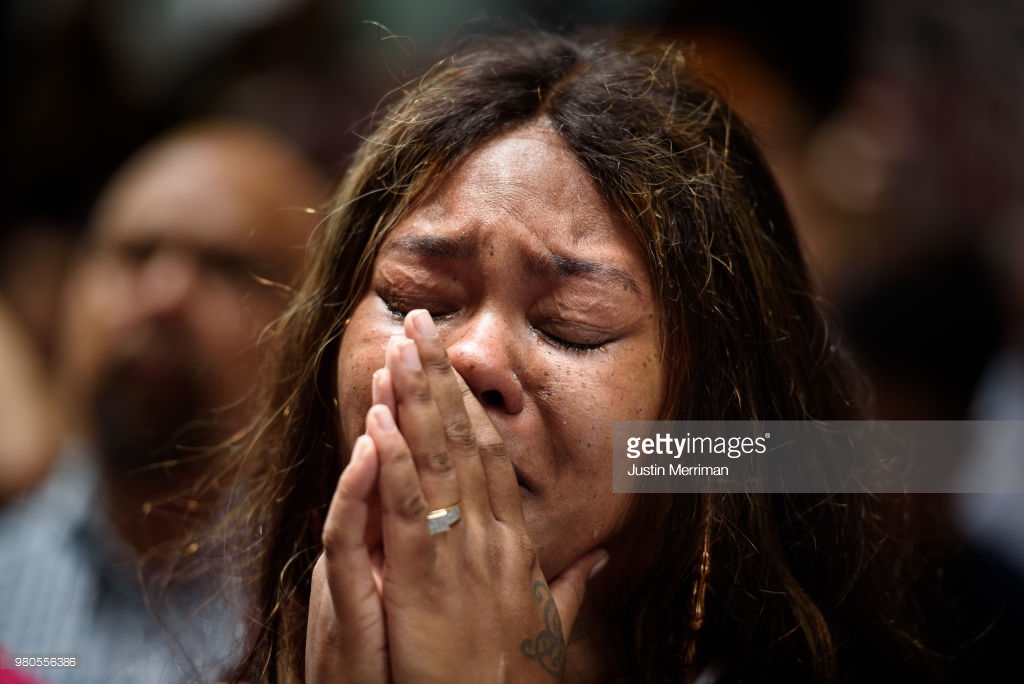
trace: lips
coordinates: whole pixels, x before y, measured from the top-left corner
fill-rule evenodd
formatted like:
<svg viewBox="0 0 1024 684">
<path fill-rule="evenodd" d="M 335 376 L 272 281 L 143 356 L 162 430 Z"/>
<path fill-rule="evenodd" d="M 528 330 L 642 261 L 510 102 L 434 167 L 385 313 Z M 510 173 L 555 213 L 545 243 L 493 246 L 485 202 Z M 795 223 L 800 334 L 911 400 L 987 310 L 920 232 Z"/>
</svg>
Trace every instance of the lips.
<svg viewBox="0 0 1024 684">
<path fill-rule="evenodd" d="M 538 494 L 540 488 L 539 483 L 525 467 L 521 461 L 525 460 L 516 456 L 530 453 L 519 442 L 513 431 L 508 429 L 502 420 L 492 418 L 493 424 L 505 447 L 504 453 L 511 463 L 519 487 L 527 493 L 533 495 Z"/>
<path fill-rule="evenodd" d="M 523 471 L 517 464 L 513 463 L 512 465 L 514 470 L 517 482 L 522 489 L 531 494 L 537 494 L 537 487 L 535 482 L 527 475 Z"/>
</svg>

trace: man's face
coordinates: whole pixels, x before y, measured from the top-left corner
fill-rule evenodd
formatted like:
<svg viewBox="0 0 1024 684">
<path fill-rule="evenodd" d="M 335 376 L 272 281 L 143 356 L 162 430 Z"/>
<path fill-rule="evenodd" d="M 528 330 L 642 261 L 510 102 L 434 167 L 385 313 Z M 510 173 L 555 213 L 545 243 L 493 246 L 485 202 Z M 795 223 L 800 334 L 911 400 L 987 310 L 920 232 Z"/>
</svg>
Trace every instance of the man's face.
<svg viewBox="0 0 1024 684">
<path fill-rule="evenodd" d="M 290 283 L 301 265 L 312 216 L 296 222 L 295 215 L 310 197 L 288 197 L 284 183 L 275 184 L 251 153 L 232 145 L 193 139 L 165 149 L 120 177 L 104 198 L 95 219 L 93 248 L 71 282 L 66 347 L 76 399 L 83 404 L 101 453 L 115 467 L 125 469 L 168 458 L 171 444 L 208 445 L 240 429 L 242 416 L 260 361 L 259 336 L 286 303 L 282 293 L 259 279 Z"/>
</svg>

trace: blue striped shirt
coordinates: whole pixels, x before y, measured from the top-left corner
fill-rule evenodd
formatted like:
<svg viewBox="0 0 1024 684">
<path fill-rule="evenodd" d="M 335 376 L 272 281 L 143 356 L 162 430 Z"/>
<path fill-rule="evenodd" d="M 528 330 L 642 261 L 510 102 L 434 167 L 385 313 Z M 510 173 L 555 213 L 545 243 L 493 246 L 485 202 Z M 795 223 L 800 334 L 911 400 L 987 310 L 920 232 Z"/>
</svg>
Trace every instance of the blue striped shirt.
<svg viewBox="0 0 1024 684">
<path fill-rule="evenodd" d="M 222 583 L 215 578 L 167 585 L 158 592 L 144 589 L 141 574 L 129 551 L 111 533 L 98 498 L 98 472 L 91 459 L 78 454 L 64 457 L 41 488 L 0 512 L 0 648 L 11 657 L 18 655 L 75 655 L 78 665 L 75 669 L 47 669 L 34 673 L 40 680 L 57 684 L 163 684 L 216 681 L 232 663 L 239 650 L 243 630 L 239 612 L 217 587 Z"/>
</svg>

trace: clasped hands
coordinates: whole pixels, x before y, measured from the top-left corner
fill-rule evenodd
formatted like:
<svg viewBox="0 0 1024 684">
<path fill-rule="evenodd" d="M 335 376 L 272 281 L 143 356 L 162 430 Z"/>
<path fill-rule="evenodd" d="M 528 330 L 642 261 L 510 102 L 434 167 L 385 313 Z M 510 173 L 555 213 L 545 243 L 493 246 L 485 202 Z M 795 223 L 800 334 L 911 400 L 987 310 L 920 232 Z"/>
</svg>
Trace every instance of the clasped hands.
<svg viewBox="0 0 1024 684">
<path fill-rule="evenodd" d="M 548 682 L 561 680 L 566 660 L 566 642 L 582 602 L 587 578 L 608 556 L 601 548 L 583 555 L 549 583 L 543 575 L 536 550 L 525 523 L 518 484 L 502 440 L 483 407 L 452 367 L 428 311 L 415 309 L 406 316 L 403 336 L 393 336 L 386 349 L 384 367 L 373 373 L 373 405 L 366 415 L 366 432 L 356 440 L 349 463 L 339 479 L 323 530 L 324 549 L 313 572 L 306 649 L 306 681 L 311 683 Z M 458 504 L 462 517 L 446 531 L 431 534 L 426 514 Z M 371 500 L 379 490 L 380 515 L 371 515 Z"/>
</svg>

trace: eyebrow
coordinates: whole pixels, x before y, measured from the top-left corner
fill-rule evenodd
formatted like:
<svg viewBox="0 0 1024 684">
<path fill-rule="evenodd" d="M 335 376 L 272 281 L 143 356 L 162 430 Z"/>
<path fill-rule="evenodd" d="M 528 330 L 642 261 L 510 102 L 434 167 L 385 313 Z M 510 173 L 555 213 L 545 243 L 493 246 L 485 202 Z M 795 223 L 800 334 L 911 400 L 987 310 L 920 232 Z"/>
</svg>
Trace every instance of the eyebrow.
<svg viewBox="0 0 1024 684">
<path fill-rule="evenodd" d="M 609 278 L 617 281 L 639 294 L 640 288 L 632 275 L 622 269 L 597 262 L 551 253 L 546 255 L 526 254 L 522 256 L 526 270 L 532 274 L 544 277 L 554 277 L 564 279 L 576 276 L 594 274 Z"/>
<path fill-rule="evenodd" d="M 476 251 L 475 241 L 459 240 L 443 237 L 433 236 L 415 236 L 411 237 L 400 238 L 390 242 L 382 251 L 382 255 L 395 251 L 405 252 L 415 256 L 422 256 L 449 259 L 467 259 L 473 256 Z"/>
<path fill-rule="evenodd" d="M 594 274 L 616 280 L 639 295 L 640 289 L 635 278 L 625 270 L 598 262 L 552 253 L 541 255 L 530 253 L 523 253 L 520 258 L 527 272 L 535 276 L 563 279 L 584 275 Z M 381 252 L 385 254 L 397 250 L 414 256 L 431 257 L 445 259 L 468 259 L 475 255 L 478 247 L 477 242 L 471 239 L 461 240 L 436 236 L 414 236 L 393 240 Z"/>
</svg>

